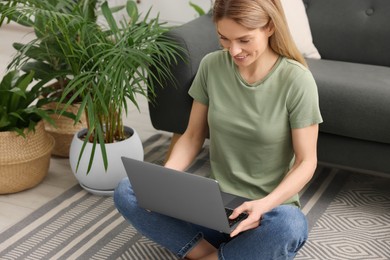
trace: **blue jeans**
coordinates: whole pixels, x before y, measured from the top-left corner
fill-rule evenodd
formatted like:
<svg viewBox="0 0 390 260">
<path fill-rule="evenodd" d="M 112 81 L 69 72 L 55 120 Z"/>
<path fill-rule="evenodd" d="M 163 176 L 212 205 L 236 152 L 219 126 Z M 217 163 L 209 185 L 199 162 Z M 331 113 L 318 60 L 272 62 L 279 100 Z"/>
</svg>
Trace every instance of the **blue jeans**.
<svg viewBox="0 0 390 260">
<path fill-rule="evenodd" d="M 302 212 L 296 206 L 284 205 L 280 206 L 263 215 L 260 226 L 254 229 L 246 231 L 233 238 L 226 234 L 157 213 L 147 211 L 139 207 L 129 180 L 125 178 L 119 184 L 114 193 L 114 201 L 117 208 L 127 221 L 131 223 L 140 233 L 169 250 L 180 258 L 182 258 L 203 238 L 218 249 L 219 259 L 243 259 L 247 260 L 252 259 L 259 259 L 263 260 L 270 259 L 274 260 L 279 259 L 293 259 L 298 251 L 303 245 L 307 239 L 307 224 L 306 219 Z"/>
</svg>

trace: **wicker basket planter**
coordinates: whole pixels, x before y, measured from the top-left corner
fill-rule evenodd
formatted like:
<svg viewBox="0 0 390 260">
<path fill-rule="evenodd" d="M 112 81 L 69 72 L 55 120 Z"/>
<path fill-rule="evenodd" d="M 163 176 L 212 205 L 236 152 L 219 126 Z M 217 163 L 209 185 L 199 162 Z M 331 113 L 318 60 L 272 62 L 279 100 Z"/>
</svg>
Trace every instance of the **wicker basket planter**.
<svg viewBox="0 0 390 260">
<path fill-rule="evenodd" d="M 53 149 L 52 154 L 53 155 L 61 157 L 69 157 L 70 144 L 71 144 L 74 134 L 81 130 L 81 129 L 86 128 L 86 124 L 85 113 L 82 117 L 80 123 L 74 124 L 73 120 L 67 117 L 55 114 L 51 116 L 56 123 L 56 127 L 50 124 L 45 123 L 45 128 L 48 133 L 53 137 L 55 141 L 55 145 Z M 78 113 L 79 105 L 75 105 L 67 107 L 67 112 L 70 112 L 76 114 Z M 45 107 L 55 110 L 57 107 L 57 103 L 50 103 Z M 63 109 L 60 105 L 58 109 Z"/>
<path fill-rule="evenodd" d="M 35 132 L 26 133 L 26 138 L 19 136 L 14 132 L 0 132 L 0 194 L 5 194 L 19 192 L 33 187 L 39 184 L 46 176 L 49 168 L 51 153 L 54 146 L 54 139 L 45 131 L 43 122 L 42 121 L 37 124 Z"/>
</svg>

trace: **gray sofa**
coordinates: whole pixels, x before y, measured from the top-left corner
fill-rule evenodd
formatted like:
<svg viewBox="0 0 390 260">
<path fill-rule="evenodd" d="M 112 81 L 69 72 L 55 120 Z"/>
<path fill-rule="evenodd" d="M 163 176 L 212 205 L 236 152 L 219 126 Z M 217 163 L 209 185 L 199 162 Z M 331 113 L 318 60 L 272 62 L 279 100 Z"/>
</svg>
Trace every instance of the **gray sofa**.
<svg viewBox="0 0 390 260">
<path fill-rule="evenodd" d="M 320 101 L 320 106 L 324 121 L 320 126 L 318 145 L 318 158 L 321 163 L 342 168 L 370 172 L 390 174 L 390 28 L 389 24 L 390 0 L 304 0 L 314 43 L 321 55 L 321 60 L 306 59 L 318 86 Z M 163 88 L 157 88 L 157 99 L 149 105 L 151 122 L 156 129 L 179 134 L 183 133 L 187 125 L 192 102 L 187 92 L 196 73 L 200 61 L 205 54 L 220 48 L 213 23 L 210 15 L 205 15 L 170 31 L 169 35 L 187 50 L 187 62 L 182 61 L 171 67 L 176 80 L 161 83 Z"/>
</svg>

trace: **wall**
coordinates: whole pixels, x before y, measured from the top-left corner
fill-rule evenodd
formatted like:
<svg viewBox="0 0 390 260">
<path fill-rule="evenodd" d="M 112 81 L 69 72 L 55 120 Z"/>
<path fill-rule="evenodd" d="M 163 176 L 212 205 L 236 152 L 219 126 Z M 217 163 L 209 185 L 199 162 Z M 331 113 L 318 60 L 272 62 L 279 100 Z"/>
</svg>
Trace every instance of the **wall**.
<svg viewBox="0 0 390 260">
<path fill-rule="evenodd" d="M 160 20 L 167 22 L 172 25 L 179 25 L 194 19 L 198 16 L 197 12 L 191 7 L 188 0 L 138 0 L 139 11 L 144 14 L 146 14 L 150 7 L 151 11 L 150 16 L 155 17 L 159 12 L 160 16 Z M 211 7 L 211 0 L 191 0 L 194 4 L 198 5 L 207 12 Z M 111 0 L 109 5 L 115 5 L 122 4 L 125 0 Z"/>
<path fill-rule="evenodd" d="M 198 15 L 194 9 L 189 5 L 189 0 L 139 0 L 139 11 L 145 15 L 151 7 L 151 17 L 155 17 L 159 12 L 161 21 L 164 21 L 171 25 L 179 25 L 198 17 Z M 15 23 L 6 24 L 0 27 L 0 78 L 4 75 L 7 65 L 15 53 L 14 49 L 12 47 L 12 42 L 20 42 L 25 43 L 31 40 L 34 36 L 34 35 L 31 29 L 19 25 Z M 211 0 L 192 0 L 192 2 L 198 5 L 207 12 L 211 7 Z M 109 0 L 110 7 L 122 4 L 126 1 L 124 0 Z M 117 14 L 118 17 L 124 14 L 124 9 L 121 12 Z"/>
<path fill-rule="evenodd" d="M 5 24 L 0 27 L 0 79 L 5 75 L 7 66 L 10 61 L 15 54 L 15 49 L 13 49 L 12 44 L 15 42 L 27 43 L 34 38 L 34 34 L 30 28 L 21 26 L 18 24 L 12 22 L 9 24 Z"/>
</svg>

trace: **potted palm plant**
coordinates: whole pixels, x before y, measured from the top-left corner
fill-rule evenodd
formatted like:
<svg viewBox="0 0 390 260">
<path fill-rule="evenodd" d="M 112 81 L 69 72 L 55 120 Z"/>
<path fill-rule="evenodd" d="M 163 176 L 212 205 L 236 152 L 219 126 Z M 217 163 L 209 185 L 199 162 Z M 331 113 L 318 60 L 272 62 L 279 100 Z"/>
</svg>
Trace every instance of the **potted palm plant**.
<svg viewBox="0 0 390 260">
<path fill-rule="evenodd" d="M 19 71 L 9 71 L 3 78 L 0 83 L 0 186 L 0 194 L 4 194 L 17 192 L 34 187 L 42 181 L 47 174 L 50 162 L 51 151 L 54 145 L 54 141 L 52 137 L 47 134 L 44 128 L 43 120 L 53 123 L 49 115 L 53 111 L 49 111 L 41 108 L 48 102 L 44 99 L 39 99 L 42 82 L 36 84 L 30 88 L 34 73 L 33 71 L 21 75 Z"/>
<path fill-rule="evenodd" d="M 170 29 L 160 22 L 158 17 L 150 18 L 148 14 L 141 16 L 135 2 L 130 0 L 126 2 L 125 8 L 128 15 L 127 20 L 115 21 L 113 14 L 114 10 L 105 2 L 100 6 L 97 12 L 101 12 L 105 21 L 104 26 L 86 17 L 84 7 L 88 5 L 86 0 L 84 4 L 73 10 L 72 14 L 64 14 L 56 11 L 46 12 L 52 19 L 46 19 L 46 28 L 57 35 L 55 43 L 59 45 L 73 76 L 65 87 L 61 100 L 67 106 L 71 105 L 73 101 L 80 99 L 80 108 L 75 118 L 77 122 L 85 111 L 87 128 L 75 134 L 70 149 L 69 160 L 76 177 L 84 188 L 96 194 L 111 194 L 119 181 L 126 176 L 120 157 L 127 156 L 143 160 L 142 144 L 135 129 L 123 125 L 123 117 L 127 115 L 128 105 L 138 106 L 137 99 L 138 95 L 150 98 L 154 92 L 154 84 L 147 78 L 153 78 L 158 81 L 171 76 L 167 64 L 176 62 L 175 58 L 181 51 L 177 45 L 163 35 Z M 122 146 L 125 153 L 116 153 L 112 157 L 118 146 Z M 130 148 L 128 144 L 122 145 L 127 141 L 135 145 L 135 149 Z"/>
</svg>

